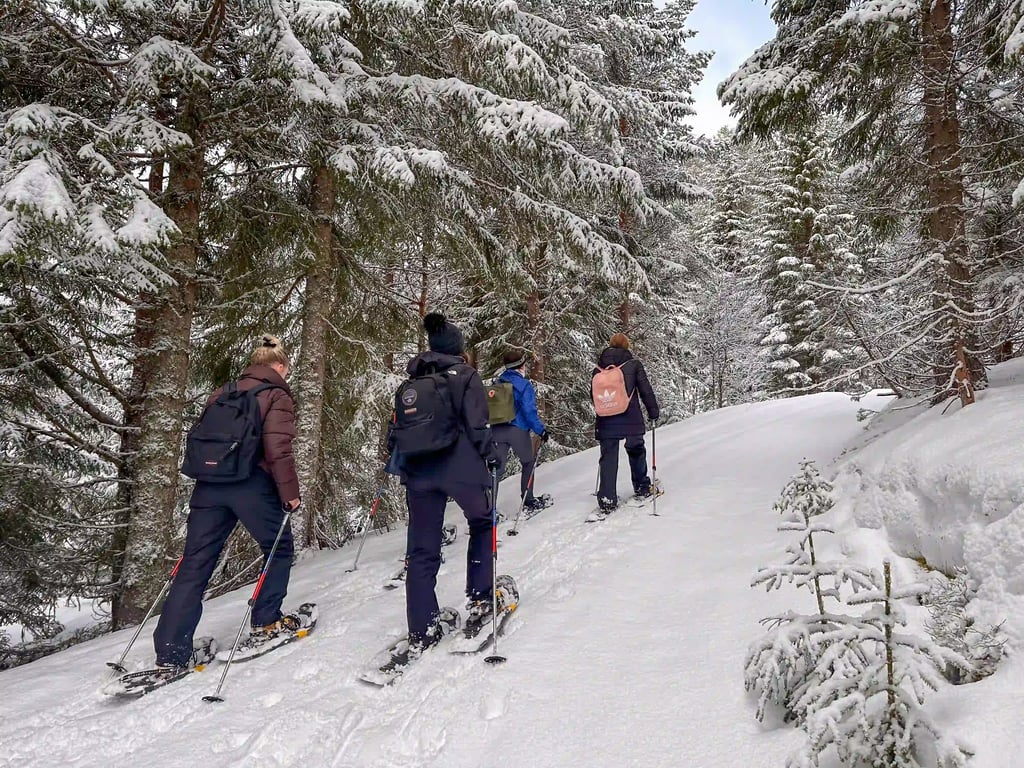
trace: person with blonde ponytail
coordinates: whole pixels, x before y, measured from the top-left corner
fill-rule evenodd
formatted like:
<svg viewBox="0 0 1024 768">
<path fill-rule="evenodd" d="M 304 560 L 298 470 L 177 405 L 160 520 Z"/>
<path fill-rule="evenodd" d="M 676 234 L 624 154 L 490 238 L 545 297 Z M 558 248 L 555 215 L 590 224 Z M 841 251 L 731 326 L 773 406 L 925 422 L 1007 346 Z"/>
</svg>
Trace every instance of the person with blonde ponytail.
<svg viewBox="0 0 1024 768">
<path fill-rule="evenodd" d="M 300 494 L 292 444 L 296 436 L 294 402 L 287 381 L 292 364 L 280 339 L 270 334 L 261 336 L 241 377 L 217 389 L 208 399 L 204 413 L 189 435 L 182 472 L 197 479 L 191 498 L 184 553 L 154 633 L 157 667 L 172 676 L 192 663 L 193 637 L 202 612 L 202 598 L 226 540 L 238 522 L 255 538 L 267 558 L 283 522 L 283 513 L 299 508 Z M 290 524 L 283 532 L 252 610 L 250 634 L 240 652 L 300 630 L 310 617 L 302 615 L 282 615 L 281 607 L 287 591 L 293 552 Z M 230 469 L 224 468 L 238 443 L 231 443 L 226 451 L 215 447 L 216 457 L 201 452 L 212 441 L 192 440 L 218 411 L 245 413 L 245 400 L 254 401 L 251 418 L 259 420 L 262 430 L 253 434 L 252 454 L 235 457 Z"/>
</svg>

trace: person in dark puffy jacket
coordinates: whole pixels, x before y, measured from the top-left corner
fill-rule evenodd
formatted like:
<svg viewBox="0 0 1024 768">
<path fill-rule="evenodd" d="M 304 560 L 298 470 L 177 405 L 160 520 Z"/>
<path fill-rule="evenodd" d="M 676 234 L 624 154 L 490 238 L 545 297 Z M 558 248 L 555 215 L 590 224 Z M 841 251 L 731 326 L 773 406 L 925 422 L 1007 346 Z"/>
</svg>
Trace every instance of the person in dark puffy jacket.
<svg viewBox="0 0 1024 768">
<path fill-rule="evenodd" d="M 600 445 L 600 465 L 598 500 L 600 509 L 606 512 L 614 510 L 618 504 L 617 481 L 620 441 L 624 441 L 626 453 L 629 460 L 634 493 L 638 498 L 651 494 L 651 481 L 648 475 L 644 438 L 645 424 L 641 408 L 641 401 L 650 421 L 655 422 L 660 416 L 660 409 L 642 362 L 636 359 L 629 350 L 630 342 L 626 334 L 616 333 L 611 339 L 609 345 L 602 353 L 592 375 L 596 375 L 601 368 L 620 366 L 630 400 L 628 407 L 622 414 L 596 418 L 595 436 Z"/>
<path fill-rule="evenodd" d="M 512 384 L 514 393 L 515 418 L 512 422 L 493 426 L 492 430 L 498 451 L 499 464 L 498 471 L 499 477 L 503 475 L 510 451 L 514 451 L 522 466 L 521 481 L 521 498 L 525 507 L 531 509 L 544 504 L 535 497 L 535 491 L 531 481 L 534 471 L 535 457 L 530 432 L 536 434 L 543 443 L 548 439 L 547 431 L 539 415 L 534 387 L 523 373 L 527 360 L 526 352 L 511 350 L 503 356 L 504 370 L 498 380 Z"/>
<path fill-rule="evenodd" d="M 301 502 L 292 444 L 296 436 L 294 402 L 286 380 L 291 364 L 279 339 L 266 334 L 251 356 L 251 362 L 236 384 L 243 392 L 264 383 L 275 385 L 255 394 L 263 422 L 262 450 L 256 467 L 248 479 L 232 483 L 196 482 L 191 497 L 183 557 L 163 607 L 154 637 L 158 668 L 173 670 L 189 665 L 193 647 L 193 636 L 202 612 L 202 598 L 222 549 L 238 521 L 257 541 L 266 557 L 283 522 L 284 506 L 294 511 Z M 281 606 L 287 591 L 294 545 L 290 525 L 283 534 L 251 614 L 251 633 L 247 642 L 256 643 L 299 628 L 300 618 L 282 615 Z M 223 386 L 208 397 L 207 406 L 220 396 Z"/>
<path fill-rule="evenodd" d="M 491 469 L 498 465 L 489 419 L 486 393 L 479 373 L 466 363 L 464 337 L 460 330 L 437 312 L 423 318 L 430 350 L 414 357 L 406 368 L 410 378 L 443 372 L 452 374 L 447 380 L 453 403 L 459 414 L 459 433 L 453 445 L 437 452 L 413 456 L 398 455 L 397 463 L 406 491 L 409 518 L 407 550 L 406 602 L 410 652 L 421 653 L 459 625 L 461 618 L 454 609 L 439 607 L 435 590 L 437 573 L 440 567 L 445 508 L 450 497 L 463 511 L 469 525 L 466 592 L 470 612 L 491 612 L 493 565 L 491 546 L 493 528 L 488 493 L 491 483 Z M 388 437 L 388 447 L 393 456 L 400 451 L 393 425 Z"/>
</svg>

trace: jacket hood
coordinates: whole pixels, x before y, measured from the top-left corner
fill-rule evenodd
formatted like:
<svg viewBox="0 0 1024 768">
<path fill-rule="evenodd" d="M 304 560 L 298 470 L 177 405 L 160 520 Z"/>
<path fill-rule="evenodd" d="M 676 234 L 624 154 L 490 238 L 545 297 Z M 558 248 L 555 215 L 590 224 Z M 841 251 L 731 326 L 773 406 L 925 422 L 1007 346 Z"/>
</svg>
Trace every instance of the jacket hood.
<svg viewBox="0 0 1024 768">
<path fill-rule="evenodd" d="M 464 364 L 465 361 L 461 357 L 434 351 L 428 351 L 418 355 L 410 360 L 407 367 L 407 372 L 409 376 L 415 376 L 424 375 L 429 366 L 433 366 L 439 369 L 446 369 L 458 364 Z"/>
<path fill-rule="evenodd" d="M 599 358 L 598 365 L 603 368 L 613 365 L 620 366 L 630 360 L 634 359 L 632 353 L 628 350 L 615 347 L 607 347 L 601 354 Z"/>
</svg>

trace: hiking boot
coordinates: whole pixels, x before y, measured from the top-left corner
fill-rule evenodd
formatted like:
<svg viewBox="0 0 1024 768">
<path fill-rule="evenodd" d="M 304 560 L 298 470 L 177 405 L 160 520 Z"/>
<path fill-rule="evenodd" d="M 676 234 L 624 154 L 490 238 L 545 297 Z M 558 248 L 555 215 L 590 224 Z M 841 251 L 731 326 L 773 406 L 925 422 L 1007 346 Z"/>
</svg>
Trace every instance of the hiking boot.
<svg viewBox="0 0 1024 768">
<path fill-rule="evenodd" d="M 160 677 L 172 677 L 179 674 L 184 670 L 196 668 L 209 663 L 214 659 L 219 647 L 215 637 L 201 637 L 194 640 L 192 652 L 186 664 L 182 665 L 172 662 L 162 662 L 158 659 L 154 668 L 158 673 Z"/>
<path fill-rule="evenodd" d="M 471 600 L 467 601 L 467 623 L 480 623 L 489 619 L 492 612 L 492 599 L 489 597 L 485 599 Z"/>
<path fill-rule="evenodd" d="M 250 634 L 274 637 L 287 632 L 294 632 L 299 630 L 302 626 L 301 618 L 293 614 L 284 615 L 277 621 L 267 625 L 252 627 Z"/>
<path fill-rule="evenodd" d="M 603 513 L 607 514 L 613 512 L 617 506 L 617 500 L 599 496 L 598 503 L 599 510 Z"/>
<path fill-rule="evenodd" d="M 545 502 L 541 498 L 533 497 L 525 501 L 524 508 L 528 511 L 533 511 L 543 509 L 545 506 Z"/>
<path fill-rule="evenodd" d="M 635 490 L 634 498 L 640 500 L 648 498 L 652 495 L 652 490 L 650 485 L 647 485 Z"/>
<path fill-rule="evenodd" d="M 285 635 L 295 634 L 304 627 L 301 617 L 295 614 L 287 614 L 270 624 L 259 626 L 252 626 L 248 636 L 239 647 L 249 650 L 253 650 Z"/>
<path fill-rule="evenodd" d="M 161 681 L 165 679 L 173 679 L 180 676 L 195 664 L 191 664 L 184 666 L 172 663 L 168 663 L 164 664 L 158 663 L 148 677 L 154 681 Z"/>
<path fill-rule="evenodd" d="M 424 637 L 411 639 L 409 645 L 410 655 L 418 655 L 441 641 L 443 637 L 459 630 L 462 625 L 461 616 L 456 609 L 449 607 L 442 607 L 432 623 L 428 628 Z"/>
</svg>

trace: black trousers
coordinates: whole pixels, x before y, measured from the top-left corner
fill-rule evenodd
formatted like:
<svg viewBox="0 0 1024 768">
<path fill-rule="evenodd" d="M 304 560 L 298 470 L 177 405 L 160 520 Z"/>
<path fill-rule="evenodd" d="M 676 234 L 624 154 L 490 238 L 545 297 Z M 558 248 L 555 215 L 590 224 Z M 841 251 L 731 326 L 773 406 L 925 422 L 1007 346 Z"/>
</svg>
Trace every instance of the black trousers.
<svg viewBox="0 0 1024 768">
<path fill-rule="evenodd" d="M 467 554 L 467 578 L 466 595 L 473 600 L 491 599 L 493 572 L 492 545 L 492 516 L 486 490 L 482 486 L 465 483 L 441 485 L 429 479 L 409 477 L 406 486 L 409 519 L 407 549 L 408 567 L 406 582 L 407 615 L 410 641 L 422 640 L 439 611 L 435 590 L 436 578 L 441 562 L 442 532 L 446 505 L 449 495 L 460 506 L 468 522 L 470 532 Z"/>
<path fill-rule="evenodd" d="M 492 435 L 498 449 L 498 458 L 500 463 L 498 469 L 498 476 L 503 477 L 509 457 L 509 450 L 514 452 L 522 465 L 520 498 L 528 502 L 532 501 L 534 494 L 530 481 L 533 473 L 535 464 L 532 440 L 529 431 L 510 425 L 499 425 L 492 428 Z"/>
<path fill-rule="evenodd" d="M 618 438 L 600 439 L 600 475 L 598 495 L 600 499 L 606 499 L 617 504 L 617 480 L 619 456 L 619 444 L 623 440 Z M 629 461 L 633 488 L 635 493 L 642 493 L 650 488 L 646 458 L 646 450 L 643 435 L 624 437 L 626 455 Z"/>
<path fill-rule="evenodd" d="M 224 545 L 237 522 L 241 522 L 261 547 L 265 558 L 269 553 L 285 514 L 275 485 L 269 474 L 258 468 L 249 479 L 238 483 L 220 484 L 197 482 L 191 498 L 183 560 L 171 587 L 154 634 L 154 643 L 158 664 L 187 665 L 192 652 L 193 636 L 202 614 L 202 598 Z M 281 606 L 287 591 L 293 552 L 293 541 L 290 525 L 283 534 L 252 612 L 251 625 L 261 626 L 273 623 L 281 617 Z"/>
</svg>

